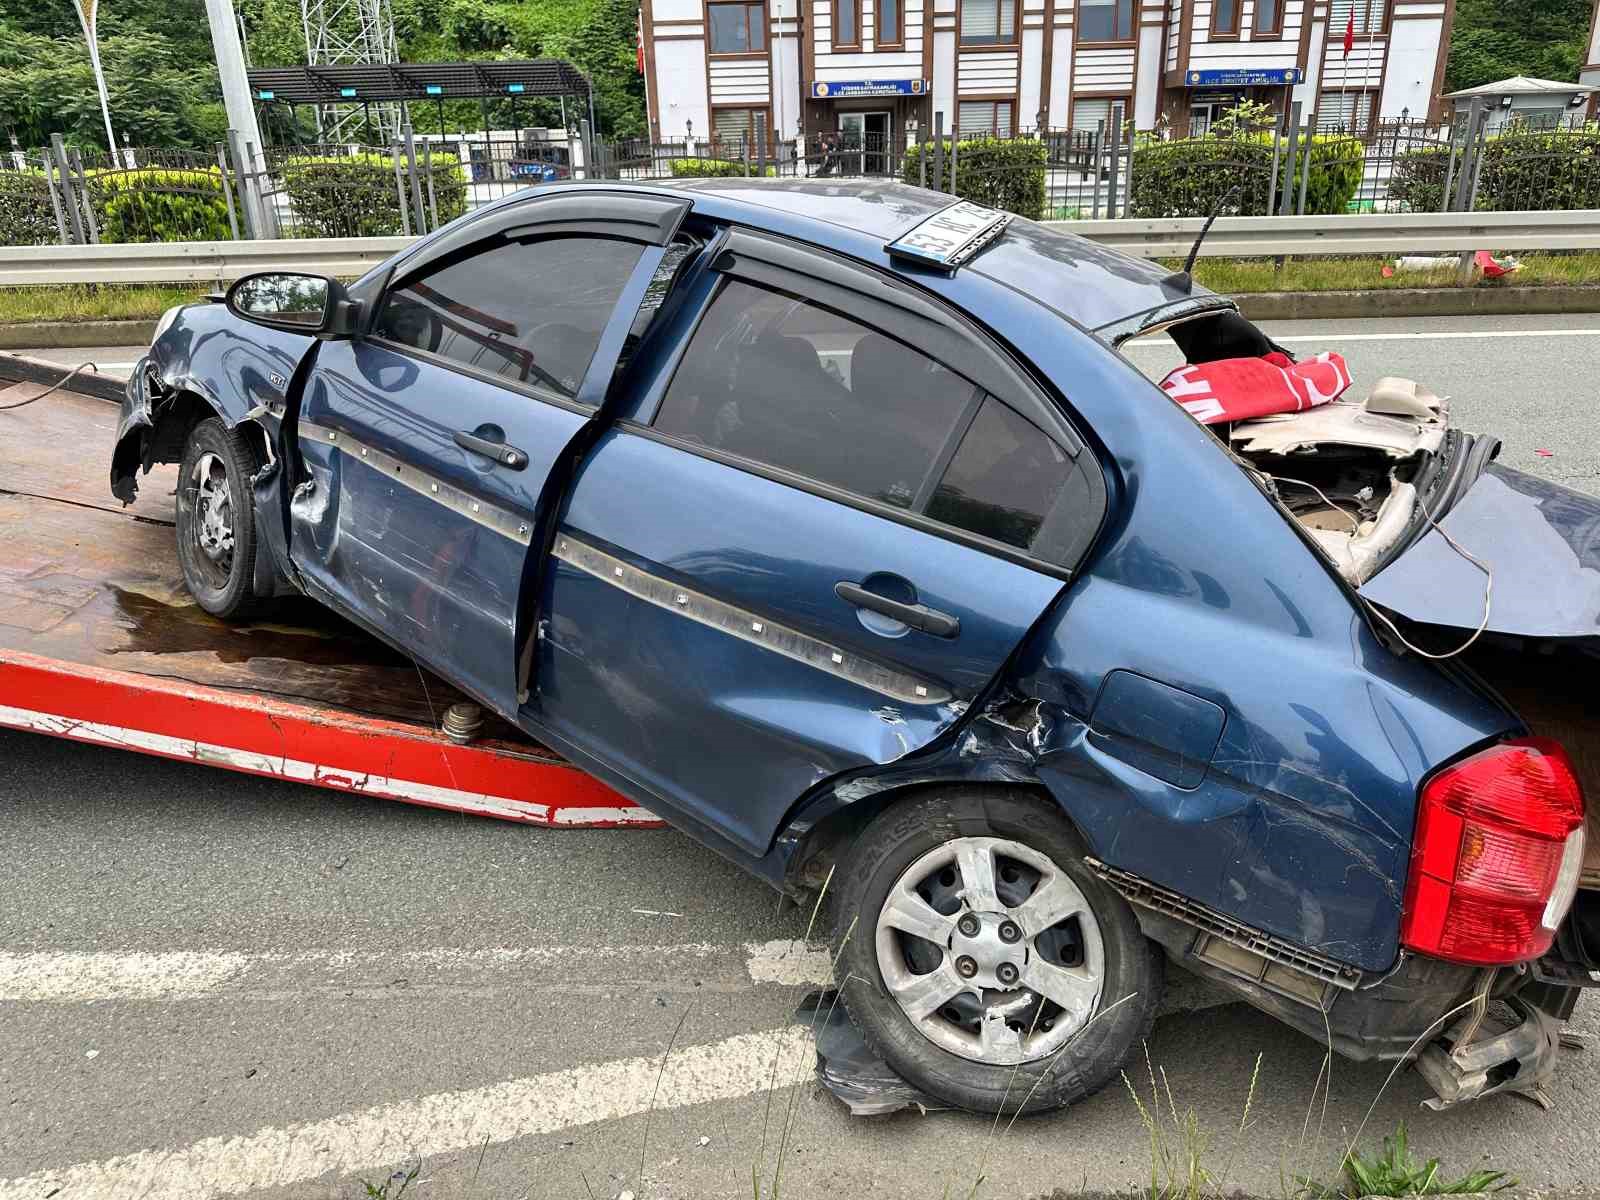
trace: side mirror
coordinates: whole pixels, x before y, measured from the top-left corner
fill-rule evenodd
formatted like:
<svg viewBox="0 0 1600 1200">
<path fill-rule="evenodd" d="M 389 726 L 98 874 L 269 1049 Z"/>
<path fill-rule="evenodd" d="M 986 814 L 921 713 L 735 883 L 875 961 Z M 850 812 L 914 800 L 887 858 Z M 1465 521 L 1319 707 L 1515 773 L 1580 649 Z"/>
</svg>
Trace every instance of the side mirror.
<svg viewBox="0 0 1600 1200">
<path fill-rule="evenodd" d="M 336 280 L 311 274 L 283 272 L 265 272 L 245 276 L 234 283 L 225 296 L 225 303 L 230 312 L 245 320 L 268 327 L 326 338 L 348 337 L 354 332 L 356 305 Z"/>
</svg>

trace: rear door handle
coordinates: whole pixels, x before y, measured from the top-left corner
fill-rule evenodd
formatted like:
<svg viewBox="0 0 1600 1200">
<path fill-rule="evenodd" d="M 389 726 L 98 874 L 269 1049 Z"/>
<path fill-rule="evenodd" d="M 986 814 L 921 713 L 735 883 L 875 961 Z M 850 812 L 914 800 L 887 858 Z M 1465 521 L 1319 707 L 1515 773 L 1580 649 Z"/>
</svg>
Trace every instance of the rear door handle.
<svg viewBox="0 0 1600 1200">
<path fill-rule="evenodd" d="M 499 442 L 484 438 L 467 431 L 459 431 L 454 434 L 454 442 L 462 448 L 491 459 L 498 464 L 513 470 L 521 470 L 527 466 L 528 460 L 527 454 L 515 447 L 503 442 Z"/>
<path fill-rule="evenodd" d="M 835 593 L 841 599 L 855 606 L 891 618 L 911 627 L 941 638 L 955 638 L 960 634 L 959 618 L 920 604 L 905 603 L 885 597 L 849 581 L 840 581 L 835 586 Z"/>
</svg>

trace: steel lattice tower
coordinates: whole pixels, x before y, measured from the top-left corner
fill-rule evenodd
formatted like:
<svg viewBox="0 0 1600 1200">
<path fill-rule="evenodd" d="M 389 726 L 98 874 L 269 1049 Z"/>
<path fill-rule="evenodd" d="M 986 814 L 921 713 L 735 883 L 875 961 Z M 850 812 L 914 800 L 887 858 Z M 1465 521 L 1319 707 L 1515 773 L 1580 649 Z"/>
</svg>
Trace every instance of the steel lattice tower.
<svg viewBox="0 0 1600 1200">
<path fill-rule="evenodd" d="M 389 0 L 300 0 L 308 64 L 312 66 L 343 64 L 384 64 L 398 62 L 395 29 Z M 398 137 L 401 121 L 400 109 L 395 103 L 376 103 L 371 105 L 331 103 L 317 107 L 317 118 L 322 137 L 329 142 L 346 140 L 369 116 L 377 136 L 386 144 Z"/>
</svg>

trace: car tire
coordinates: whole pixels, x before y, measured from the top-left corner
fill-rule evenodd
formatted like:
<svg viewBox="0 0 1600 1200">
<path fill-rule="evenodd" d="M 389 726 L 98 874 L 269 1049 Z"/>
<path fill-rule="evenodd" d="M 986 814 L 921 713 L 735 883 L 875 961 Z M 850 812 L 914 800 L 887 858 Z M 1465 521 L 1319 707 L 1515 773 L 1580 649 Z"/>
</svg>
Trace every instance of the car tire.
<svg viewBox="0 0 1600 1200">
<path fill-rule="evenodd" d="M 868 1045 L 907 1082 L 937 1100 L 980 1113 L 1043 1112 L 1083 1100 L 1111 1080 L 1153 1022 L 1164 980 L 1164 956 L 1143 934 L 1128 903 L 1088 867 L 1084 842 L 1052 802 L 1024 790 L 960 787 L 898 801 L 872 819 L 855 842 L 835 887 L 835 945 L 843 1003 Z M 976 909 L 969 902 L 968 874 L 981 877 L 986 860 L 994 883 Z M 966 989 L 924 1018 L 912 1015 L 953 983 Z M 946 924 L 921 926 L 927 914 L 907 896 L 919 899 Z M 1067 908 L 1071 915 L 1043 929 L 1030 927 Z M 916 926 L 929 937 L 907 934 L 906 925 Z M 935 944 L 947 927 L 951 940 Z"/>
<path fill-rule="evenodd" d="M 244 435 L 213 417 L 198 422 L 189 433 L 181 460 L 176 505 L 176 543 L 184 582 L 193 599 L 206 612 L 225 620 L 240 621 L 259 614 L 264 603 L 253 591 L 257 543 L 250 481 L 261 465 L 259 457 Z"/>
</svg>

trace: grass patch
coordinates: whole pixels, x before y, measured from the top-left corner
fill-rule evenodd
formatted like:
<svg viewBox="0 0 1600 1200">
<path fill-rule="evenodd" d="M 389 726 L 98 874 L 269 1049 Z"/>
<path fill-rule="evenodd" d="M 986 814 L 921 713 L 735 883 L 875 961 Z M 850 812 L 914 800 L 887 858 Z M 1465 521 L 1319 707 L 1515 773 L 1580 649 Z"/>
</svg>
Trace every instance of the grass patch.
<svg viewBox="0 0 1600 1200">
<path fill-rule="evenodd" d="M 57 322 L 76 322 L 100 320 L 154 320 L 172 305 L 202 300 L 211 288 L 198 284 L 162 285 L 118 285 L 80 284 L 74 285 L 0 288 L 0 323 Z"/>
<path fill-rule="evenodd" d="M 1452 1180 L 1441 1176 L 1439 1159 L 1418 1163 L 1411 1157 L 1405 1126 L 1401 1124 L 1393 1137 L 1384 1137 L 1383 1153 L 1369 1156 L 1353 1150 L 1346 1155 L 1343 1166 L 1346 1187 L 1329 1189 L 1321 1193 L 1324 1197 L 1397 1197 L 1476 1194 L 1502 1190 L 1517 1185 L 1504 1172 L 1478 1169 Z"/>
<path fill-rule="evenodd" d="M 1390 260 L 1377 257 L 1346 258 L 1326 257 L 1287 260 L 1280 269 L 1272 259 L 1200 259 L 1194 273 L 1197 282 L 1218 293 L 1232 295 L 1265 292 L 1307 292 L 1409 288 L 1457 288 L 1457 272 L 1454 266 L 1438 272 L 1407 272 L 1384 278 L 1381 269 Z M 1522 268 L 1501 280 L 1480 285 L 1486 287 L 1574 285 L 1600 285 L 1600 252 L 1568 254 L 1530 254 L 1521 258 Z M 1172 259 L 1174 270 L 1182 263 Z"/>
</svg>

